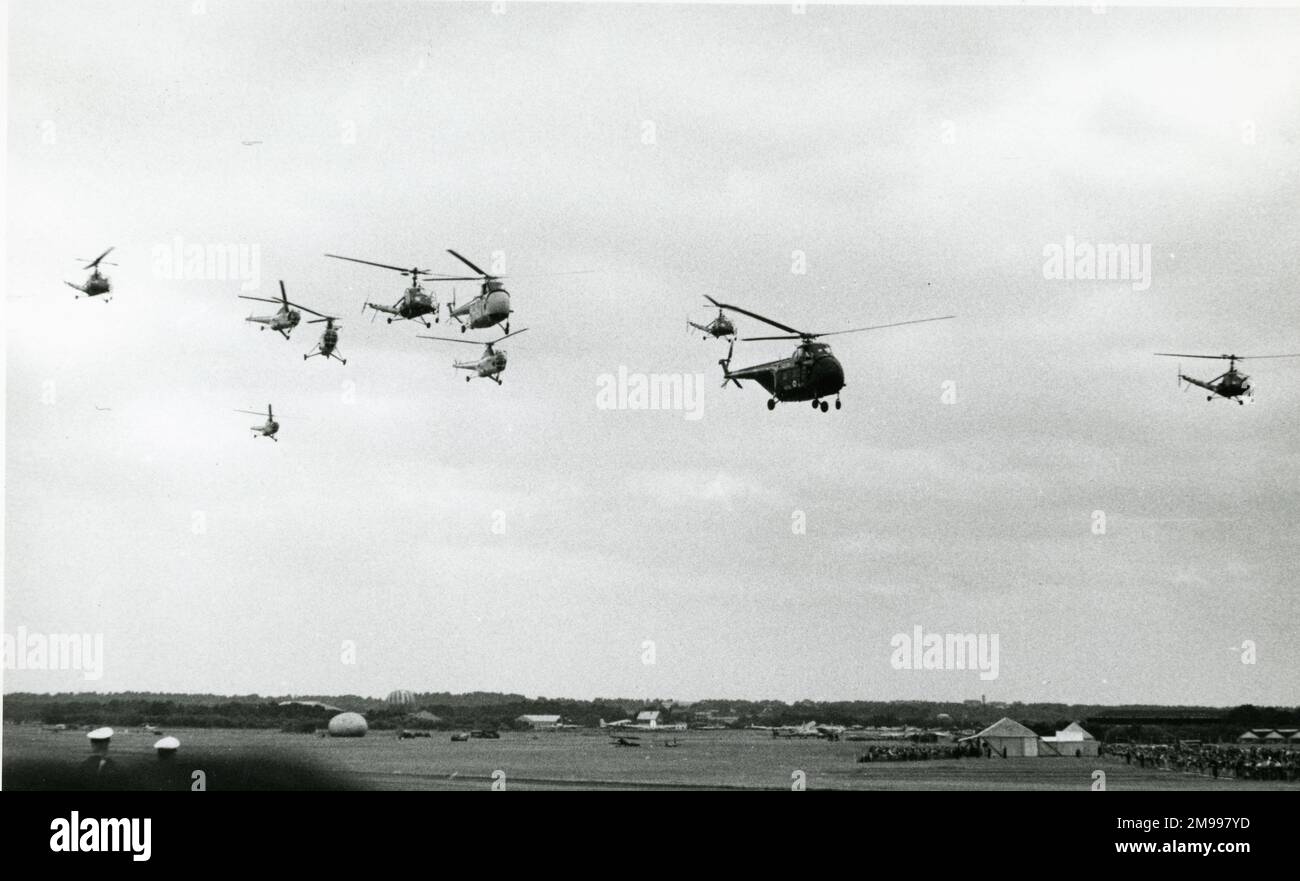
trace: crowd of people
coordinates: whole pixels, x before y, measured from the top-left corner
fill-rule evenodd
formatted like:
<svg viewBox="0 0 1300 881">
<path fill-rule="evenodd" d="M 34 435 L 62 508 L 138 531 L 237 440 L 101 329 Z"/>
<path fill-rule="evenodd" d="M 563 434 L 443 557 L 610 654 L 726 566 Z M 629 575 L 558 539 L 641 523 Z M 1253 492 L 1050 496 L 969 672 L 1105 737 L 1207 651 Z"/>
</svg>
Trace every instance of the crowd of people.
<svg viewBox="0 0 1300 881">
<path fill-rule="evenodd" d="M 1294 782 L 1300 779 L 1300 751 L 1293 750 L 1196 743 L 1147 745 L 1121 744 L 1104 744 L 1100 754 L 1125 761 L 1128 765 L 1204 775 L 1214 778 L 1225 777 L 1230 778 Z"/>
<path fill-rule="evenodd" d="M 1294 750 L 1185 742 L 1172 744 L 1102 744 L 1100 754 L 1139 768 L 1151 768 L 1219 778 L 1293 782 L 1300 781 L 1300 751 Z M 986 745 L 974 740 L 952 744 L 887 743 L 870 745 L 856 760 L 860 763 L 914 761 L 968 758 L 988 758 L 994 755 Z"/>
<path fill-rule="evenodd" d="M 983 749 L 974 741 L 953 744 L 919 744 L 905 743 L 872 745 L 856 760 L 860 763 L 865 763 L 886 761 L 911 761 L 941 759 L 955 759 L 971 757 L 987 757 L 988 751 Z"/>
</svg>

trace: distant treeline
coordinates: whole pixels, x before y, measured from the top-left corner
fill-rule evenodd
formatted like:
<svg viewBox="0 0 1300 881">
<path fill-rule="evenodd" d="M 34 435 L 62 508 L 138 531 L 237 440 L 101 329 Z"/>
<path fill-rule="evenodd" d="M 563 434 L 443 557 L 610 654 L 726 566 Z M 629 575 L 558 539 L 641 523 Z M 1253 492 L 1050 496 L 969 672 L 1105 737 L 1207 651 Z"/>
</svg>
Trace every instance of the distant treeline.
<svg viewBox="0 0 1300 881">
<path fill-rule="evenodd" d="M 148 723 L 164 728 L 262 728 L 308 732 L 324 727 L 335 711 L 296 703 L 281 705 L 281 701 L 314 701 L 365 715 L 372 729 L 415 728 L 504 730 L 525 727 L 516 721 L 522 715 L 560 715 L 565 723 L 593 727 L 600 721 L 630 718 L 643 709 L 659 709 L 661 721 L 730 726 L 799 724 L 811 720 L 831 724 L 891 727 L 906 725 L 924 728 L 979 729 L 1006 715 L 1042 734 L 1049 734 L 1078 719 L 1100 740 L 1148 742 L 1181 738 L 1229 742 L 1249 728 L 1300 728 L 1300 708 L 1241 706 L 1235 708 L 1077 705 L 1036 703 L 991 704 L 894 701 L 801 702 L 704 700 L 684 706 L 657 699 L 598 698 L 593 700 L 530 698 L 514 694 L 474 693 L 469 694 L 415 693 L 411 702 L 400 706 L 381 699 L 351 695 L 231 696 L 135 693 L 83 693 L 44 695 L 17 692 L 4 697 L 4 719 L 8 722 L 38 722 L 43 724 L 139 726 Z"/>
</svg>

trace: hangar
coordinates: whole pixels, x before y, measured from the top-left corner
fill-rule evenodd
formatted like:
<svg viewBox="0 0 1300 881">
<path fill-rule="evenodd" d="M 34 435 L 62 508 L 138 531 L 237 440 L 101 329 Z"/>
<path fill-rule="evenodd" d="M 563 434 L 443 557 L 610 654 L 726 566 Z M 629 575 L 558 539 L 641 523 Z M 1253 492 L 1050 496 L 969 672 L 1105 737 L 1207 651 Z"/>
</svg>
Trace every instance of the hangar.
<svg viewBox="0 0 1300 881">
<path fill-rule="evenodd" d="M 963 741 L 976 740 L 986 745 L 995 753 L 1004 757 L 1035 757 L 1039 755 L 1039 736 L 1025 725 L 1005 717 L 976 734 L 963 739 Z"/>
</svg>

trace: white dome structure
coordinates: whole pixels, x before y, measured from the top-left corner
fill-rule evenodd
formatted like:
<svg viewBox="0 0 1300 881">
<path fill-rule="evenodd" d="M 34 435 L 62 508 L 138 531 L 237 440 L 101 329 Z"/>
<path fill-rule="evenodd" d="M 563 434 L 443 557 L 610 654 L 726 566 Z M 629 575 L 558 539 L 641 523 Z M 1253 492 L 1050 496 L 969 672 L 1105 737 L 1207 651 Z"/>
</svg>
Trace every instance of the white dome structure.
<svg viewBox="0 0 1300 881">
<path fill-rule="evenodd" d="M 332 717 L 328 724 L 328 732 L 331 737 L 363 737 L 367 732 L 368 726 L 363 716 L 354 712 L 345 712 Z"/>
</svg>

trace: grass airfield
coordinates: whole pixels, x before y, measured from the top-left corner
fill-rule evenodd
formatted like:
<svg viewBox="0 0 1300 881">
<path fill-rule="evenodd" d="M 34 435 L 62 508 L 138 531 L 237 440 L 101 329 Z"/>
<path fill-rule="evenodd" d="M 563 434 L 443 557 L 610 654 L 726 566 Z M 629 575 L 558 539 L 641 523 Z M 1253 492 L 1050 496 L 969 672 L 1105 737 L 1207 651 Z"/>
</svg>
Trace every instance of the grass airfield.
<svg viewBox="0 0 1300 881">
<path fill-rule="evenodd" d="M 134 729 L 114 735 L 110 753 L 124 788 L 189 788 L 193 770 L 202 770 L 208 790 L 297 788 L 296 775 L 303 775 L 310 788 L 398 790 L 489 789 L 504 782 L 505 789 L 790 789 L 800 778 L 808 790 L 1091 790 L 1094 770 L 1105 771 L 1107 790 L 1195 790 L 1298 789 L 1295 783 L 1220 779 L 1127 765 L 1110 758 L 976 759 L 857 763 L 867 743 L 776 738 L 754 731 L 682 732 L 649 736 L 640 731 L 640 748 L 614 747 L 608 735 L 593 731 L 526 733 L 504 732 L 499 740 L 450 741 L 450 732 L 432 732 L 431 738 L 398 739 L 395 732 L 372 731 L 363 738 L 332 738 L 258 730 L 216 729 L 167 730 L 182 743 L 170 775 L 158 777 L 160 763 L 151 747 L 160 735 Z M 83 731 L 48 732 L 36 725 L 3 725 L 4 789 L 65 788 L 91 750 Z M 678 747 L 664 745 L 674 738 Z"/>
</svg>

